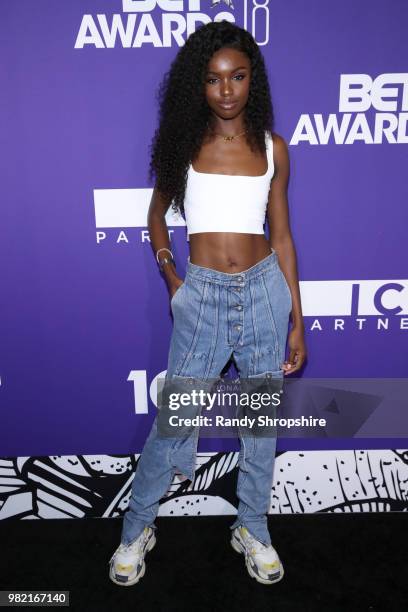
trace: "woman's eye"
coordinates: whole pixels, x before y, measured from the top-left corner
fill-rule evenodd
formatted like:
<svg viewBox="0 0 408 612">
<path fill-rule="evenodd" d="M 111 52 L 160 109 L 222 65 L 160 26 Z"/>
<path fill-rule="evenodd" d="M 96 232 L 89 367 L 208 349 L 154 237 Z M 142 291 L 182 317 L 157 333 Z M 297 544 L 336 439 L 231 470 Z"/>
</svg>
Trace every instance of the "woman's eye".
<svg viewBox="0 0 408 612">
<path fill-rule="evenodd" d="M 232 78 L 240 81 L 242 80 L 247 76 L 243 74 L 239 74 L 237 75 L 236 75 Z M 214 78 L 208 78 L 206 82 L 209 84 L 212 84 L 217 81 L 217 79 L 213 77 Z"/>
</svg>

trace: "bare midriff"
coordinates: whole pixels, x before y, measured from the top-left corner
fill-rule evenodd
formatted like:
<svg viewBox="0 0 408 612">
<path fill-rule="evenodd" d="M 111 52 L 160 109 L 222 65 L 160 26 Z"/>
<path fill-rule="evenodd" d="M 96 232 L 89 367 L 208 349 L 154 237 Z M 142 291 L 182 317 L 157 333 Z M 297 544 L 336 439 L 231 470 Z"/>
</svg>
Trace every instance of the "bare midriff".
<svg viewBox="0 0 408 612">
<path fill-rule="evenodd" d="M 271 248 L 264 234 L 250 234 L 226 232 L 207 232 L 192 234 L 189 236 L 190 248 L 190 262 L 197 265 L 217 270 L 223 272 L 232 273 L 241 272 L 251 267 L 266 257 L 271 254 Z"/>
</svg>

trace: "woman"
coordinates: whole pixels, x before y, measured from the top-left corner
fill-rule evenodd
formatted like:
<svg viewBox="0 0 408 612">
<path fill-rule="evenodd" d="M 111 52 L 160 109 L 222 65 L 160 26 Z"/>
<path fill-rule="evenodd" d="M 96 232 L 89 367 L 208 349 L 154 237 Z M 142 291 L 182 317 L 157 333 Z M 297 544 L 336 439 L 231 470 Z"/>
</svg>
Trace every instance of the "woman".
<svg viewBox="0 0 408 612">
<path fill-rule="evenodd" d="M 287 196 L 289 170 L 288 149 L 283 138 L 272 132 L 273 114 L 266 69 L 259 47 L 248 32 L 226 21 L 204 25 L 190 36 L 179 52 L 165 78 L 161 89 L 160 124 L 154 139 L 150 171 L 156 178 L 148 219 L 151 240 L 159 266 L 168 284 L 174 323 L 170 346 L 166 380 L 190 381 L 217 378 L 230 357 L 234 359 L 241 377 L 280 378 L 301 368 L 306 356 L 295 250 L 289 226 Z M 159 435 L 156 417 L 139 460 L 133 484 L 129 508 L 124 518 L 121 542 L 110 561 L 110 578 L 118 585 L 134 585 L 145 573 L 144 555 L 155 545 L 156 518 L 160 499 L 165 495 L 177 470 L 193 481 L 199 428 L 184 437 L 168 438 Z M 241 437 L 237 492 L 239 503 L 237 518 L 232 527 L 232 548 L 244 554 L 249 574 L 263 584 L 272 584 L 283 578 L 283 567 L 271 541 L 267 524 L 277 437 L 248 438 L 244 444 Z M 165 215 L 172 201 L 175 209 L 185 214 L 190 243 L 190 252 L 184 281 L 177 274 L 169 241 Z M 270 241 L 266 239 L 263 228 L 266 214 L 270 229 Z M 290 349 L 288 359 L 284 360 L 286 339 Z M 287 338 L 289 316 L 292 329 Z"/>
</svg>

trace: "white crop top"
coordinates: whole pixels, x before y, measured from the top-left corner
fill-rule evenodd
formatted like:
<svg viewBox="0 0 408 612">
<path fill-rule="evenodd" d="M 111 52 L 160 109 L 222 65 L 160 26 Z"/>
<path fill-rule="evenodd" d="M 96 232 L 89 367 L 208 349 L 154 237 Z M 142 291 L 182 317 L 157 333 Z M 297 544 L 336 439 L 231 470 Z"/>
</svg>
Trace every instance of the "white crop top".
<svg viewBox="0 0 408 612">
<path fill-rule="evenodd" d="M 265 139 L 268 168 L 265 174 L 257 176 L 231 175 L 198 172 L 194 170 L 191 163 L 189 168 L 184 203 L 184 208 L 188 235 L 203 232 L 229 232 L 259 234 L 264 234 L 263 226 L 265 219 L 270 183 L 274 173 L 273 150 L 273 142 L 270 132 L 265 132 Z"/>
</svg>

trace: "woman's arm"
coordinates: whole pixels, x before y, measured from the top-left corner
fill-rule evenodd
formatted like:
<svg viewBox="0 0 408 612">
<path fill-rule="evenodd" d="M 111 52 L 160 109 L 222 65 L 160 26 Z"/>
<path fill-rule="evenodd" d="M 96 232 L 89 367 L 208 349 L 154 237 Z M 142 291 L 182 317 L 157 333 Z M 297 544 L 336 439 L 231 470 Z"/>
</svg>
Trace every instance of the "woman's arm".
<svg viewBox="0 0 408 612">
<path fill-rule="evenodd" d="M 153 248 L 155 258 L 158 250 L 164 247 L 171 250 L 170 242 L 168 233 L 168 229 L 165 218 L 166 213 L 171 203 L 170 199 L 164 197 L 155 186 L 152 196 L 148 212 L 148 226 L 151 244 Z M 170 262 L 163 265 L 163 271 L 170 293 L 171 298 L 178 288 L 183 282 L 178 276 L 174 264 Z M 169 258 L 170 254 L 166 251 L 162 251 L 158 254 L 159 261 L 166 257 Z"/>
<path fill-rule="evenodd" d="M 306 348 L 304 338 L 304 325 L 302 311 L 298 277 L 296 252 L 290 228 L 287 192 L 290 168 L 288 148 L 284 139 L 280 135 L 273 133 L 273 153 L 275 170 L 270 189 L 267 210 L 267 215 L 270 233 L 270 245 L 277 253 L 280 266 L 290 288 L 292 299 L 292 310 L 291 314 L 292 328 L 290 332 L 288 341 L 290 352 L 288 359 L 285 363 L 285 373 L 291 373 L 299 369 L 303 364 L 306 358 Z"/>
</svg>

